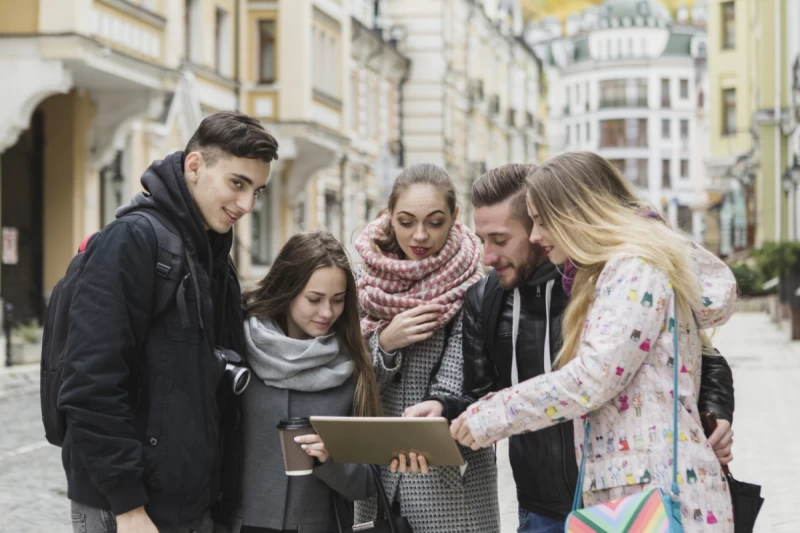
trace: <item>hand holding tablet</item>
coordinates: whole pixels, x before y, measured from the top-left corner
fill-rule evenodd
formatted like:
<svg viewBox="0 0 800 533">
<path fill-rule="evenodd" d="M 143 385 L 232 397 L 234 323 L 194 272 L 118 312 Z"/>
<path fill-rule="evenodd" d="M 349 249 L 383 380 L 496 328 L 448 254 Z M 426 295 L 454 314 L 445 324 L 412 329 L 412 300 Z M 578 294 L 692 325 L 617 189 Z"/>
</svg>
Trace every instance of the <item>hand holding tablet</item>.
<svg viewBox="0 0 800 533">
<path fill-rule="evenodd" d="M 390 465 L 402 456 L 408 457 L 412 454 L 417 455 L 420 471 L 429 466 L 460 466 L 465 463 L 457 444 L 451 437 L 447 420 L 441 417 L 412 418 L 398 417 L 317 417 L 311 416 L 311 423 L 324 442 L 332 459 L 341 464 L 369 464 Z M 397 470 L 401 472 L 417 470 L 413 465 L 404 465 L 397 461 Z"/>
</svg>

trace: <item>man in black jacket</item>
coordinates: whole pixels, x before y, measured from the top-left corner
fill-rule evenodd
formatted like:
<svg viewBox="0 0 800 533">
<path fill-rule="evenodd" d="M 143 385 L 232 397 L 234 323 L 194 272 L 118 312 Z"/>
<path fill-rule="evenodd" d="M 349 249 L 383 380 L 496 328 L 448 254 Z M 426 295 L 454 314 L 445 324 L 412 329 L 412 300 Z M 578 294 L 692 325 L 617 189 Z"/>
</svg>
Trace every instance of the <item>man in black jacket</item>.
<svg viewBox="0 0 800 533">
<path fill-rule="evenodd" d="M 252 210 L 257 196 L 266 186 L 272 161 L 277 159 L 277 142 L 256 119 L 234 112 L 220 112 L 204 119 L 184 150 L 153 163 L 140 179 L 145 190 L 117 212 L 118 218 L 91 239 L 82 262 L 69 313 L 69 332 L 58 406 L 67 414 L 67 429 L 62 452 L 75 531 L 134 533 L 212 532 L 214 525 L 209 509 L 221 500 L 221 416 L 226 388 L 221 382 L 223 367 L 214 352 L 215 345 L 241 352 L 244 343 L 240 287 L 230 257 L 233 224 Z M 152 209 L 168 219 L 182 242 L 184 258 L 173 258 L 171 265 L 183 264 L 172 300 L 161 314 L 153 315 L 156 287 L 156 264 L 162 255 L 153 225 L 135 212 Z"/>
<path fill-rule="evenodd" d="M 475 182 L 472 191 L 476 232 L 484 243 L 484 263 L 495 270 L 467 291 L 463 313 L 464 395 L 460 397 L 435 397 L 443 406 L 442 415 L 452 420 L 487 393 L 503 389 L 551 370 L 551 363 L 561 347 L 561 318 L 568 302 L 559 268 L 549 262 L 541 249 L 527 241 L 533 224 L 527 214 L 525 177 L 533 165 L 510 164 L 490 171 Z M 510 437 L 510 460 L 518 495 L 520 531 L 528 533 L 563 532 L 565 519 L 571 510 L 578 472 L 574 446 L 572 420 L 546 429 Z M 732 438 L 730 427 L 733 411 L 733 387 L 731 370 L 722 356 L 703 357 L 701 394 L 699 401 L 701 411 L 713 411 L 721 422 L 711 441 L 721 462 L 729 463 Z"/>
</svg>

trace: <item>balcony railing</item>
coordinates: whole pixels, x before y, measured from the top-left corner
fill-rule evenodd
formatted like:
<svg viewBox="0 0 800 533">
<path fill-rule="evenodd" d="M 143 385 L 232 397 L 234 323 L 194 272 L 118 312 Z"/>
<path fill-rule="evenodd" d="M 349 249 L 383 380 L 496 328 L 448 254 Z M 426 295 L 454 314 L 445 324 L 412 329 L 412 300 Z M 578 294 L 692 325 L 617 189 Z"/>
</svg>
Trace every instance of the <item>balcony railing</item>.
<svg viewBox="0 0 800 533">
<path fill-rule="evenodd" d="M 636 138 L 616 137 L 601 137 L 599 147 L 602 148 L 648 148 L 647 136 L 646 135 L 640 135 Z"/>
<path fill-rule="evenodd" d="M 648 104 L 646 97 L 641 97 L 633 99 L 621 98 L 605 98 L 600 100 L 599 105 L 599 109 L 618 108 L 646 108 Z"/>
</svg>

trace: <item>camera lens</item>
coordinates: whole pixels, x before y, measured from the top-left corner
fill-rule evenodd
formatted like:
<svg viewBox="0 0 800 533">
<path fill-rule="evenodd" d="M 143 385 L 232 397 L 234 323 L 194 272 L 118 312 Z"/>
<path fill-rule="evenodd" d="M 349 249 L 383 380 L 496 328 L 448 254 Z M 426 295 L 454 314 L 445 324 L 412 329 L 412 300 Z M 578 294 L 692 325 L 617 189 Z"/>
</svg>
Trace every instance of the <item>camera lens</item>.
<svg viewBox="0 0 800 533">
<path fill-rule="evenodd" d="M 238 395 L 242 394 L 249 384 L 251 376 L 250 370 L 246 368 L 228 365 L 228 369 L 232 375 L 232 385 L 234 394 Z"/>
</svg>

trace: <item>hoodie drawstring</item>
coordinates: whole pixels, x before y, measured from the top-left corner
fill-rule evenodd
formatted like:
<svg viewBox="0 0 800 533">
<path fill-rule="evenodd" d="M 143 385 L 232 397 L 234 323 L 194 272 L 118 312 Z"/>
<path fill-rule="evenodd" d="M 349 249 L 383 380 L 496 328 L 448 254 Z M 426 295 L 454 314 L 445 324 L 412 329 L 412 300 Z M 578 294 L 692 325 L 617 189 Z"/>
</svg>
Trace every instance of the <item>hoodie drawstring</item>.
<svg viewBox="0 0 800 533">
<path fill-rule="evenodd" d="M 512 327 L 512 357 L 511 380 L 512 386 L 516 386 L 519 382 L 519 377 L 516 348 L 521 310 L 521 298 L 519 288 L 514 289 L 513 304 Z M 556 280 L 549 280 L 546 285 L 545 297 L 546 311 L 546 322 L 544 352 L 544 365 L 545 373 L 550 373 L 552 370 L 552 366 L 550 344 L 550 310 L 552 291 Z"/>
</svg>

